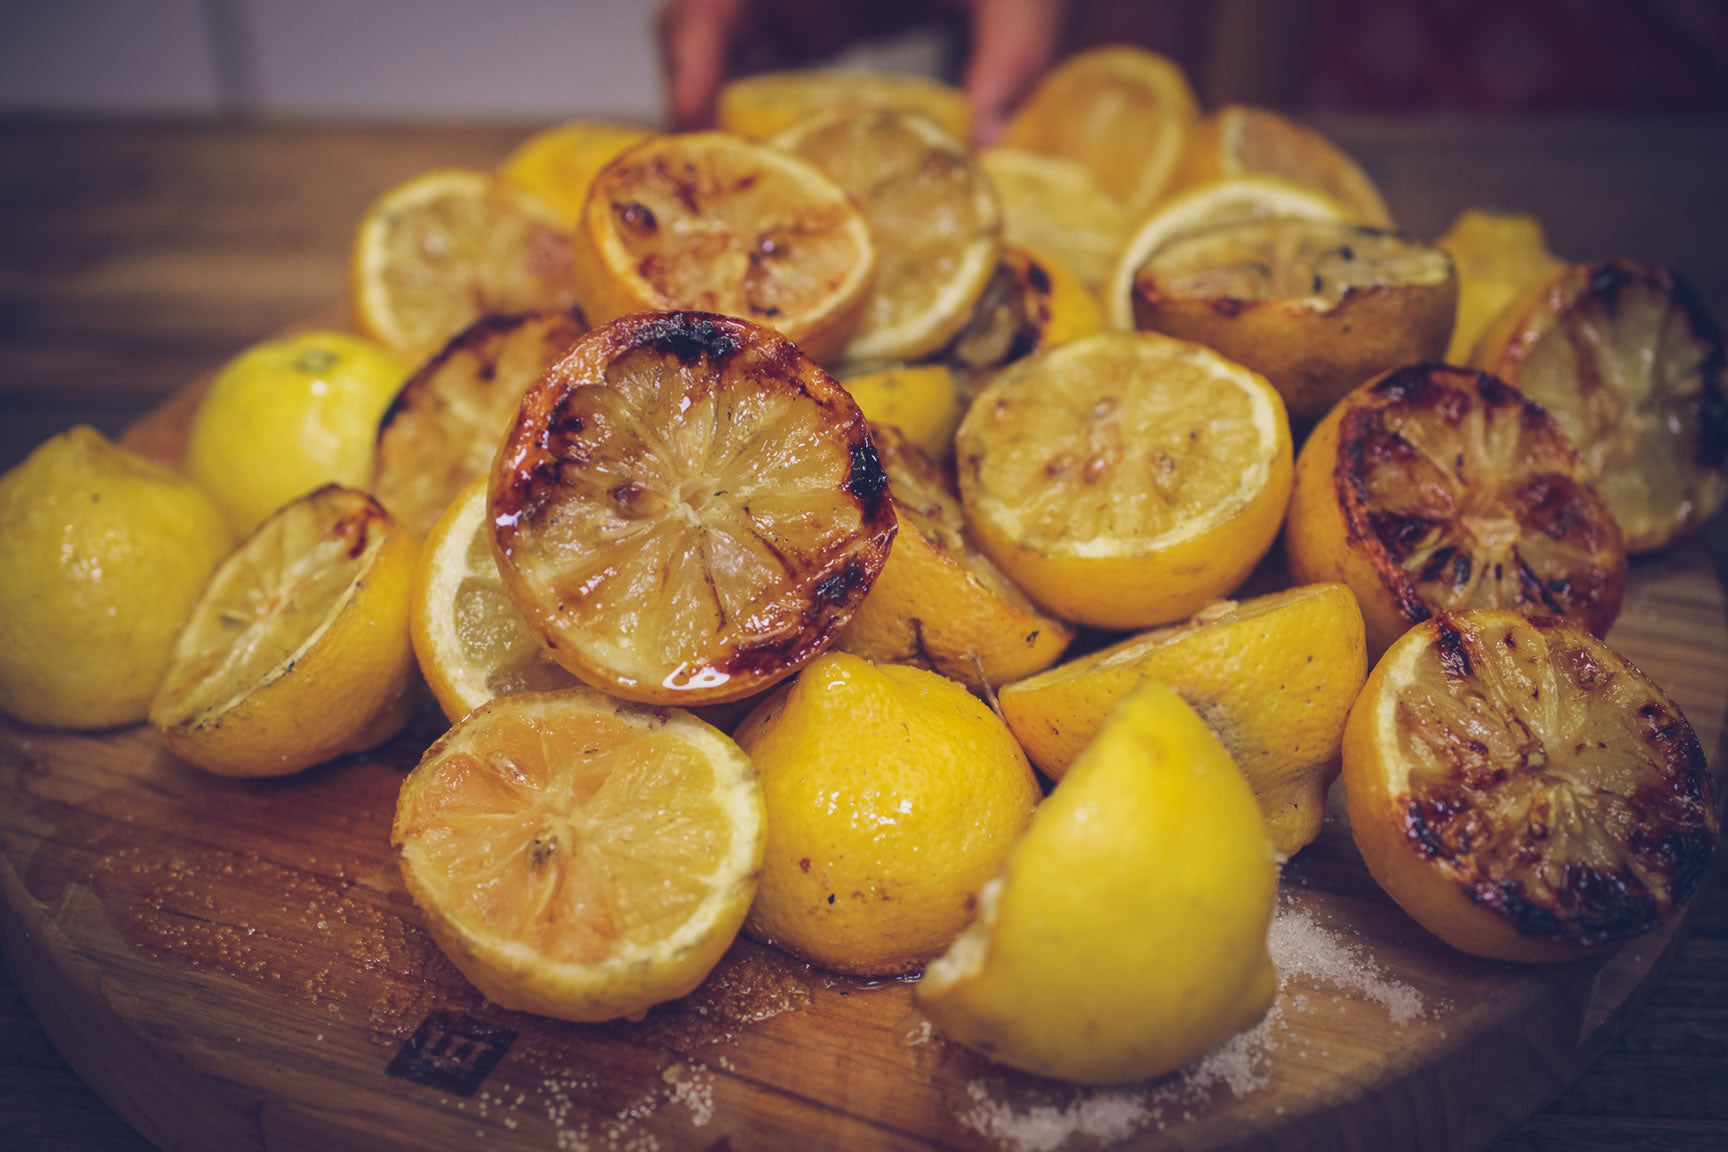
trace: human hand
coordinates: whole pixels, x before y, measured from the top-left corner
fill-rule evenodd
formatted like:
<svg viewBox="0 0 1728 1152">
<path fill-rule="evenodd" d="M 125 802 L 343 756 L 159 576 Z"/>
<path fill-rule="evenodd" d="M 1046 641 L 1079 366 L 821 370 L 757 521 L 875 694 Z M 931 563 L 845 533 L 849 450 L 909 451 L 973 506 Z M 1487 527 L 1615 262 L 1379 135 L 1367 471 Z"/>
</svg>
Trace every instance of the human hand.
<svg viewBox="0 0 1728 1152">
<path fill-rule="evenodd" d="M 970 11 L 972 48 L 963 83 L 972 105 L 975 141 L 981 146 L 992 144 L 999 137 L 1012 112 L 1037 83 L 1055 58 L 1069 6 L 1066 0 L 964 0 Z"/>
<path fill-rule="evenodd" d="M 715 97 L 730 71 L 740 46 L 756 49 L 759 55 L 771 39 L 764 31 L 795 21 L 807 27 L 815 20 L 825 25 L 830 48 L 865 30 L 858 24 L 854 6 L 829 4 L 776 5 L 772 0 L 667 0 L 656 17 L 671 116 L 676 127 L 688 129 L 712 125 Z M 971 33 L 971 55 L 963 80 L 972 102 L 978 144 L 994 142 L 1009 115 L 1054 59 L 1070 6 L 1069 0 L 948 0 L 952 6 L 966 11 Z M 888 5 L 903 26 L 930 17 L 929 5 Z M 780 37 L 780 44 L 811 43 L 807 37 Z M 771 66 L 790 66 L 796 60 L 776 60 Z M 881 32 L 881 18 L 873 29 Z"/>
</svg>

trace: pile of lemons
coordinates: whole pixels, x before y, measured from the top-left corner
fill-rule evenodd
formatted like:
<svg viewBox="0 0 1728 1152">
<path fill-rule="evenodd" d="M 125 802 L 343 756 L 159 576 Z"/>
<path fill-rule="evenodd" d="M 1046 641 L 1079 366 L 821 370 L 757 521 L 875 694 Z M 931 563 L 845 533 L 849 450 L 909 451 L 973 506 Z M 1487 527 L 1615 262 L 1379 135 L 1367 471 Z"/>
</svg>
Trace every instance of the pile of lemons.
<svg viewBox="0 0 1728 1152">
<path fill-rule="evenodd" d="M 1649 900 L 1617 931 L 1534 875 L 1636 853 L 1620 799 L 1658 782 L 1679 799 L 1662 817 L 1686 844 L 1715 838 L 1709 792 L 1611 718 L 1673 703 L 1628 667 L 1610 689 L 1535 668 L 1554 705 L 1539 715 L 1448 654 L 1538 612 L 1541 648 L 1617 666 L 1595 640 L 1617 613 L 1628 555 L 1690 532 L 1728 496 L 1728 465 L 1670 448 L 1708 433 L 1683 382 L 1654 397 L 1613 352 L 1610 394 L 1644 414 L 1619 429 L 1568 400 L 1567 331 L 1584 323 L 1696 367 L 1712 334 L 1669 273 L 1623 261 L 1583 274 L 1553 259 L 1532 220 L 1469 213 L 1436 245 L 1401 236 L 1363 169 L 1318 133 L 1261 108 L 1199 110 L 1182 72 L 1152 53 L 1111 48 L 1073 58 L 1033 92 L 996 149 L 972 150 L 964 96 L 940 83 L 788 74 L 738 81 L 722 94 L 719 132 L 668 136 L 621 124 L 562 124 L 526 140 L 495 173 L 441 169 L 388 191 L 359 225 L 351 265 L 355 332 L 302 332 L 250 348 L 213 378 L 192 419 L 181 473 L 75 428 L 0 479 L 0 709 L 28 724 L 96 729 L 148 720 L 185 761 L 225 775 L 278 776 L 381 745 L 403 729 L 424 683 L 451 726 L 404 782 L 392 832 L 407 888 L 450 958 L 495 1002 L 573 1020 L 633 1017 L 697 987 L 740 930 L 819 966 L 870 977 L 922 973 L 917 1002 L 948 1036 L 1006 1064 L 1066 1080 L 1115 1083 L 1169 1072 L 1262 1016 L 1277 986 L 1266 946 L 1280 863 L 1318 837 L 1341 769 L 1373 873 L 1434 932 L 1465 949 L 1522 960 L 1573 956 L 1673 917 L 1699 878 L 1640 858 Z M 1590 740 L 1624 750 L 1623 768 L 1569 838 L 1453 843 L 1409 812 L 1473 810 L 1504 824 L 1566 791 L 1561 783 L 1462 793 L 1456 693 L 1551 749 L 1570 745 L 1597 701 Z M 1566 912 L 1538 941 L 1442 895 L 1462 886 Z M 1440 362 L 1468 357 L 1540 390 L 1552 416 L 1499 379 Z M 1516 766 L 1527 745 L 1482 752 Z"/>
</svg>

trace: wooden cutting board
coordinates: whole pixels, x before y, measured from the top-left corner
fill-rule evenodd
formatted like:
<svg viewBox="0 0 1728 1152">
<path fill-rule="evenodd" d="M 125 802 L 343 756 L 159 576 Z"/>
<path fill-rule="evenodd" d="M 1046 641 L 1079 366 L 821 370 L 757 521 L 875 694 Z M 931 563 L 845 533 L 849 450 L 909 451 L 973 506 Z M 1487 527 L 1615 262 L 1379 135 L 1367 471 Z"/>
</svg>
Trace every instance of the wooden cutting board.
<svg viewBox="0 0 1728 1152">
<path fill-rule="evenodd" d="M 506 1011 L 483 1000 L 439 953 L 402 888 L 387 840 L 397 785 L 444 724 L 429 700 L 415 725 L 384 748 L 280 782 L 212 778 L 167 754 L 147 728 L 92 735 L 45 732 L 0 720 L 0 944 L 25 995 L 68 1062 L 125 1118 L 159 1146 L 178 1149 L 445 1149 L 558 1150 L 769 1149 L 1344 1148 L 1479 1148 L 1542 1106 L 1597 1055 L 1660 975 L 1685 926 L 1633 942 L 1611 956 L 1550 969 L 1473 960 L 1435 941 L 1384 898 L 1362 866 L 1336 805 L 1321 839 L 1286 866 L 1272 944 L 1281 991 L 1268 1020 L 1178 1074 L 1129 1088 L 1079 1089 L 1011 1072 L 931 1035 L 912 1009 L 910 984 L 837 978 L 741 940 L 699 991 L 636 1022 L 583 1027 Z M 1694 543 L 1635 565 L 1624 614 L 1609 640 L 1668 689 L 1694 724 L 1721 779 L 1728 656 L 1722 584 L 1704 547 Z M 133 432 L 133 444 L 175 457 L 194 395 L 186 392 Z"/>
</svg>

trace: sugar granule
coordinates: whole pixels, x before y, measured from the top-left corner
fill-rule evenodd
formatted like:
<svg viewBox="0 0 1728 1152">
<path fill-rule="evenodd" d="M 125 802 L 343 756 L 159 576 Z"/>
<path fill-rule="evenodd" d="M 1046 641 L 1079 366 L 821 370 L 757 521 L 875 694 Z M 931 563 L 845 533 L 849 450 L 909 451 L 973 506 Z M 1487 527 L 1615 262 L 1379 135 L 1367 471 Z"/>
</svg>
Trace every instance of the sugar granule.
<svg viewBox="0 0 1728 1152">
<path fill-rule="evenodd" d="M 1426 1015 L 1428 1008 L 1419 991 L 1388 976 L 1363 948 L 1326 927 L 1286 896 L 1281 899 L 1270 929 L 1268 945 L 1278 975 L 1279 992 L 1267 1014 L 1254 1026 L 1229 1038 L 1181 1070 L 1159 1080 L 1134 1087 L 1083 1089 L 1066 1105 L 994 1098 L 987 1084 L 977 1080 L 966 1086 L 972 1105 L 957 1117 L 962 1124 L 1010 1152 L 1053 1152 L 1077 1136 L 1105 1145 L 1126 1139 L 1150 1124 L 1166 1127 L 1166 1113 L 1189 1120 L 1221 1089 L 1238 1099 L 1266 1086 L 1271 1055 L 1289 1039 L 1285 1007 L 1299 1013 L 1310 1009 L 1310 995 L 1289 991 L 1291 976 L 1341 987 L 1383 1007 L 1395 1025 Z"/>
<path fill-rule="evenodd" d="M 1082 1134 L 1107 1144 L 1133 1135 L 1154 1117 L 1139 1090 L 1092 1089 L 1065 1107 L 1038 1104 L 1023 1109 L 992 1098 L 987 1086 L 976 1080 L 966 1086 L 973 1105 L 958 1117 L 965 1126 L 1015 1152 L 1053 1152 L 1074 1135 Z"/>
<path fill-rule="evenodd" d="M 1282 898 L 1269 935 L 1270 952 L 1280 977 L 1281 989 L 1294 973 L 1344 989 L 1382 1006 L 1394 1024 L 1402 1024 L 1427 1015 L 1428 1007 L 1418 990 L 1387 975 L 1360 944 L 1353 943 L 1321 924 L 1310 912 L 1296 907 L 1288 897 Z M 1304 996 L 1301 1007 L 1308 1003 Z"/>
<path fill-rule="evenodd" d="M 664 1070 L 661 1077 L 669 1086 L 670 1099 L 686 1108 L 691 1114 L 690 1121 L 693 1127 L 702 1127 L 712 1119 L 714 1112 L 712 1074 L 698 1064 L 693 1066 L 674 1063 Z"/>
</svg>

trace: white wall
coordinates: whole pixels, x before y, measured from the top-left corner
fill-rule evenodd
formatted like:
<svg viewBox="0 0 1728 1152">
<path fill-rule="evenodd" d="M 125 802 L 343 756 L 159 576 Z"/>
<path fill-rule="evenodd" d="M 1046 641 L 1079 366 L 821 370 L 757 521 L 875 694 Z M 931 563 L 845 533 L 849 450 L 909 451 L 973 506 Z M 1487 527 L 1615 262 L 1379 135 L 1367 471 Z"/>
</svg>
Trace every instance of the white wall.
<svg viewBox="0 0 1728 1152">
<path fill-rule="evenodd" d="M 577 114 L 659 119 L 663 109 L 652 28 L 656 0 L 0 0 L 0 110 L 122 110 L 299 115 L 554 117 Z"/>
</svg>

